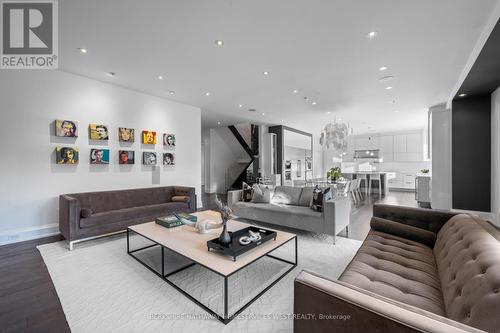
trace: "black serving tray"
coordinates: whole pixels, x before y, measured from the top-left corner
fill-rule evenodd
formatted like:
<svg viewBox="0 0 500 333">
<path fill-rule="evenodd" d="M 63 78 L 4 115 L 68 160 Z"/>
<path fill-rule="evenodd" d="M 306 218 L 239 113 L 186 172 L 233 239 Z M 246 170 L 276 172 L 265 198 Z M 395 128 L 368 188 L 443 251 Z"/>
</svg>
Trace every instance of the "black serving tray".
<svg viewBox="0 0 500 333">
<path fill-rule="evenodd" d="M 220 253 L 233 257 L 233 261 L 236 261 L 237 257 L 247 252 L 272 239 L 275 240 L 277 235 L 278 234 L 274 231 L 252 226 L 233 232 L 229 232 L 231 237 L 231 241 L 228 245 L 224 245 L 220 243 L 218 237 L 214 239 L 207 241 L 208 251 L 214 250 Z M 249 235 L 249 229 L 253 232 L 259 232 L 262 238 L 257 242 L 253 242 L 247 245 L 242 245 L 238 242 L 240 237 Z"/>
</svg>

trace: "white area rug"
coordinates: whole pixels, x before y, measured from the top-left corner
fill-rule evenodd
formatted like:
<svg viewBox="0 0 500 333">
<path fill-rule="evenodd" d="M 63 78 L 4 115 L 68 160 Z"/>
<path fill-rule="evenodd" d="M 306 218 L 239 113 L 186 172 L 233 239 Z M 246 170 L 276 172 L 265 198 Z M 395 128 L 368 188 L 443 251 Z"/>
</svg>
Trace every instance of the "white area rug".
<svg viewBox="0 0 500 333">
<path fill-rule="evenodd" d="M 126 236 L 120 235 L 78 244 L 73 251 L 68 251 L 65 242 L 47 244 L 38 247 L 47 266 L 56 289 L 69 325 L 73 333 L 86 332 L 281 332 L 291 332 L 293 328 L 293 280 L 302 269 L 312 270 L 335 279 L 340 275 L 361 245 L 360 241 L 337 237 L 337 244 L 333 246 L 331 237 L 302 232 L 298 237 L 298 266 L 251 305 L 229 324 L 225 325 L 208 315 L 205 311 L 126 253 Z M 264 288 L 269 280 L 290 267 L 285 264 L 266 258 L 241 271 L 229 279 L 230 310 L 235 309 L 253 296 L 249 291 L 258 291 Z M 177 284 L 194 295 L 219 313 L 222 307 L 223 280 L 217 275 L 198 266 L 194 266 L 173 276 Z M 293 242 L 272 253 L 293 260 Z M 171 267 L 180 267 L 186 262 L 177 256 L 169 255 L 167 261 Z M 150 251 L 159 251 L 154 247 Z"/>
</svg>

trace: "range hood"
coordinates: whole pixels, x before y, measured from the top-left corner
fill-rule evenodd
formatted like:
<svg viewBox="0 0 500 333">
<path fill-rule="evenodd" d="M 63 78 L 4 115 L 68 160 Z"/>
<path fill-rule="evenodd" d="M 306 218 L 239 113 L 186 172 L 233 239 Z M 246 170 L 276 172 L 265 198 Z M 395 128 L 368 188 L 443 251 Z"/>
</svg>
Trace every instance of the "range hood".
<svg viewBox="0 0 500 333">
<path fill-rule="evenodd" d="M 377 149 L 375 150 L 355 150 L 354 155 L 354 159 L 379 159 L 379 150 Z"/>
</svg>

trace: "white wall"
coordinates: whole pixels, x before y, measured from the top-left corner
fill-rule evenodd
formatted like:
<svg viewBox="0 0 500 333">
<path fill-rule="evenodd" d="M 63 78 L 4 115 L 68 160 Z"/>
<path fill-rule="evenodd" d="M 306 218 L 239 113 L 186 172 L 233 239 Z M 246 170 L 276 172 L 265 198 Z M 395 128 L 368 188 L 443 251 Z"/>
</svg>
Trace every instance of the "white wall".
<svg viewBox="0 0 500 333">
<path fill-rule="evenodd" d="M 65 193 L 172 185 L 194 186 L 198 195 L 198 205 L 201 206 L 201 111 L 197 108 L 59 71 L 2 71 L 0 78 L 0 150 L 2 158 L 0 165 L 0 243 L 18 241 L 40 235 L 58 232 L 58 195 Z M 161 141 L 162 132 L 176 133 L 176 167 L 160 167 L 142 166 L 142 150 L 151 150 L 140 143 L 140 132 L 144 129 L 157 130 L 159 142 L 154 148 L 159 154 L 164 150 Z M 111 165 L 89 165 L 90 143 L 88 139 L 88 123 L 101 123 L 109 126 L 111 140 L 104 146 L 110 149 Z M 69 138 L 58 138 L 53 135 L 53 123 L 55 119 L 66 119 L 79 121 L 79 136 L 75 141 Z M 76 167 L 55 164 L 55 147 L 65 145 L 78 147 L 80 151 L 80 163 Z M 129 147 L 118 142 L 117 132 L 119 126 L 136 128 L 136 142 Z M 118 165 L 118 149 L 136 150 L 136 165 Z"/>
<path fill-rule="evenodd" d="M 492 172 L 491 178 L 492 184 L 491 200 L 492 218 L 497 225 L 500 225 L 500 86 L 492 95 L 492 129 L 491 158 L 492 164 L 491 168 Z"/>
<path fill-rule="evenodd" d="M 233 178 L 237 177 L 243 170 L 250 161 L 250 158 L 241 145 L 236 139 L 230 130 L 226 127 L 209 129 L 204 135 L 209 147 L 205 146 L 205 156 L 206 162 L 205 166 L 209 175 L 206 180 L 205 185 L 205 191 L 209 193 L 226 193 L 227 188 L 232 185 Z M 238 161 L 243 162 L 238 164 Z"/>
</svg>

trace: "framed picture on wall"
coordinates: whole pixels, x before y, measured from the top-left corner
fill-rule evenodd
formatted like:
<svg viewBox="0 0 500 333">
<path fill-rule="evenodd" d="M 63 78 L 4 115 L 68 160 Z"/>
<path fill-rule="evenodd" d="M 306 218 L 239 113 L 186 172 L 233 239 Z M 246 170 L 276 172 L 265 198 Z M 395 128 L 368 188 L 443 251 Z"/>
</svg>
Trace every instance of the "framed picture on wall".
<svg viewBox="0 0 500 333">
<path fill-rule="evenodd" d="M 118 131 L 119 141 L 122 142 L 134 142 L 135 140 L 135 130 L 131 128 L 129 128 L 119 127 Z"/>
<path fill-rule="evenodd" d="M 60 137 L 71 137 L 75 138 L 78 137 L 78 125 L 76 121 L 64 120 L 56 120 L 55 123 L 55 136 Z"/>
<path fill-rule="evenodd" d="M 135 153 L 134 151 L 120 150 L 118 154 L 119 154 L 119 164 L 126 165 L 135 164 Z"/>
<path fill-rule="evenodd" d="M 292 179 L 292 175 L 291 171 L 285 171 L 285 181 L 291 181 Z"/>
<path fill-rule="evenodd" d="M 146 165 L 157 165 L 157 157 L 156 152 L 143 152 L 143 164 Z"/>
<path fill-rule="evenodd" d="M 312 170 L 312 158 L 310 157 L 306 157 L 305 160 L 306 166 L 306 170 L 308 171 Z"/>
<path fill-rule="evenodd" d="M 57 164 L 67 164 L 69 165 L 74 164 L 78 164 L 79 160 L 79 153 L 78 148 L 72 147 L 57 147 L 56 150 L 56 160 Z"/>
<path fill-rule="evenodd" d="M 171 153 L 164 153 L 163 156 L 163 165 L 175 165 L 175 154 Z"/>
<path fill-rule="evenodd" d="M 106 125 L 98 124 L 90 124 L 89 127 L 89 136 L 91 140 L 107 140 L 109 139 L 109 135 L 108 128 Z"/>
<path fill-rule="evenodd" d="M 109 164 L 109 149 L 91 149 L 90 154 L 90 163 L 93 164 Z"/>
<path fill-rule="evenodd" d="M 163 143 L 165 147 L 171 148 L 175 148 L 176 143 L 176 139 L 175 134 L 163 134 Z"/>
<path fill-rule="evenodd" d="M 157 142 L 157 135 L 155 131 L 142 130 L 142 143 L 145 144 L 156 144 Z"/>
</svg>

